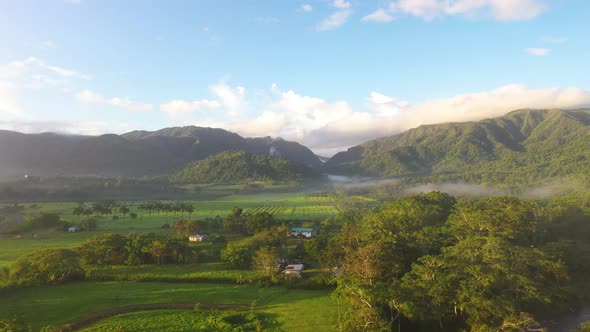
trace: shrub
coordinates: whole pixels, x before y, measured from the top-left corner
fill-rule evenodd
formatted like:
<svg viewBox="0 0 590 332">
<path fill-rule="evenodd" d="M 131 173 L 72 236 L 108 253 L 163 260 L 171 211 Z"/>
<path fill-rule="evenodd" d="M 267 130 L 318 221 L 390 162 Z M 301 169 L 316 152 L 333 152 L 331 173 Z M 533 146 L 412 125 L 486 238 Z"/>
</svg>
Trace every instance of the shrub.
<svg viewBox="0 0 590 332">
<path fill-rule="evenodd" d="M 57 283 L 74 280 L 82 280 L 86 274 L 80 263 L 80 257 L 78 253 L 72 250 L 64 249 L 45 249 L 36 251 L 20 257 L 16 261 L 10 268 L 10 274 L 9 278 L 10 282 L 19 285 L 40 285 Z"/>
</svg>

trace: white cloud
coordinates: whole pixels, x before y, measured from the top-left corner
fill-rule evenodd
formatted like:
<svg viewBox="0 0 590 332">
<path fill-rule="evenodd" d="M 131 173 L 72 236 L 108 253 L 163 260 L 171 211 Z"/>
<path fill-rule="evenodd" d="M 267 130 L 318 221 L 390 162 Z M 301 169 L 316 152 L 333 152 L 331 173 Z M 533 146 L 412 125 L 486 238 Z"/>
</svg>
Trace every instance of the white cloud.
<svg viewBox="0 0 590 332">
<path fill-rule="evenodd" d="M 233 87 L 229 86 L 226 82 L 221 82 L 210 87 L 210 91 L 219 101 L 227 111 L 227 114 L 231 116 L 236 116 L 240 114 L 247 106 L 246 96 L 246 92 L 245 88 L 241 86 Z"/>
<path fill-rule="evenodd" d="M 19 120 L 15 121 L 0 121 L 0 127 L 9 130 L 25 133 L 36 133 L 49 132 L 72 135 L 100 135 L 114 131 L 119 132 L 125 131 L 126 127 L 117 124 L 99 121 L 75 121 L 71 122 L 65 121 L 45 121 L 23 120 Z"/>
<path fill-rule="evenodd" d="M 368 15 L 364 16 L 361 20 L 361 21 L 366 22 L 387 23 L 392 21 L 395 19 L 394 16 L 387 11 L 383 9 L 379 9 L 374 12 Z"/>
<path fill-rule="evenodd" d="M 343 0 L 335 0 L 332 2 L 332 6 L 335 8 L 340 9 L 347 9 L 351 8 L 351 3 L 347 1 Z"/>
<path fill-rule="evenodd" d="M 313 6 L 309 4 L 302 4 L 301 6 L 301 10 L 303 10 L 305 12 L 309 12 L 313 11 Z"/>
<path fill-rule="evenodd" d="M 4 121 L 9 121 L 20 118 L 24 117 L 24 113 L 20 106 L 18 102 L 18 92 L 16 88 L 9 82 L 0 80 L 0 118 Z"/>
<path fill-rule="evenodd" d="M 170 118 L 174 119 L 178 118 L 182 114 L 186 114 L 201 110 L 206 110 L 220 107 L 221 103 L 217 101 L 213 100 L 202 99 L 202 100 L 193 101 L 175 100 L 168 102 L 164 104 L 160 105 L 160 110 L 168 114 Z"/>
<path fill-rule="evenodd" d="M 80 4 L 81 2 L 81 0 L 64 0 L 67 2 L 71 4 Z"/>
<path fill-rule="evenodd" d="M 352 12 L 349 8 L 344 10 L 338 11 L 334 13 L 318 24 L 317 29 L 319 31 L 325 31 L 332 30 L 338 28 L 346 23 L 350 17 Z"/>
<path fill-rule="evenodd" d="M 546 56 L 550 54 L 551 50 L 546 48 L 528 48 L 524 50 L 528 53 L 528 54 L 536 56 Z"/>
<path fill-rule="evenodd" d="M 383 23 L 392 21 L 393 15 L 405 14 L 422 18 L 426 20 L 431 20 L 439 17 L 459 15 L 470 18 L 489 17 L 502 21 L 525 20 L 531 19 L 541 14 L 547 7 L 542 0 L 456 0 L 452 1 L 444 0 L 397 0 L 389 3 L 386 9 L 379 9 L 375 12 L 365 17 L 364 21 L 370 21 Z"/>
<path fill-rule="evenodd" d="M 14 61 L 4 65 L 0 66 L 0 79 L 8 80 L 22 87 L 32 87 L 37 88 L 39 87 L 38 83 L 56 83 L 64 83 L 65 85 L 67 79 L 82 79 L 87 80 L 91 78 L 89 75 L 83 74 L 77 71 L 49 64 L 45 60 L 34 57 L 30 57 L 23 60 Z M 44 77 L 49 79 L 40 81 L 38 77 Z"/>
<path fill-rule="evenodd" d="M 550 43 L 558 44 L 565 43 L 570 39 L 566 37 L 547 36 L 543 38 L 543 41 Z"/>
<path fill-rule="evenodd" d="M 142 103 L 130 100 L 126 98 L 112 97 L 114 98 L 107 98 L 97 93 L 93 92 L 89 90 L 84 90 L 76 95 L 77 99 L 82 102 L 90 104 L 103 104 L 121 108 L 125 109 L 129 111 L 151 111 L 154 105 Z"/>
<path fill-rule="evenodd" d="M 276 98 L 269 104 L 262 107 L 263 111 L 253 119 L 241 121 L 225 121 L 209 122 L 205 125 L 227 128 L 246 136 L 277 136 L 297 141 L 311 148 L 317 153 L 328 155 L 371 139 L 395 134 L 421 125 L 448 122 L 474 121 L 503 115 L 513 110 L 525 108 L 563 108 L 567 109 L 590 107 L 590 91 L 577 88 L 558 89 L 560 88 L 532 89 L 523 85 L 511 84 L 489 91 L 461 94 L 446 98 L 432 100 L 416 104 L 411 104 L 403 100 L 376 92 L 372 92 L 367 99 L 367 108 L 363 111 L 354 110 L 345 100 L 329 101 L 315 97 L 300 95 L 293 91 L 281 92 L 277 90 Z M 202 125 L 206 123 L 196 123 Z"/>
</svg>

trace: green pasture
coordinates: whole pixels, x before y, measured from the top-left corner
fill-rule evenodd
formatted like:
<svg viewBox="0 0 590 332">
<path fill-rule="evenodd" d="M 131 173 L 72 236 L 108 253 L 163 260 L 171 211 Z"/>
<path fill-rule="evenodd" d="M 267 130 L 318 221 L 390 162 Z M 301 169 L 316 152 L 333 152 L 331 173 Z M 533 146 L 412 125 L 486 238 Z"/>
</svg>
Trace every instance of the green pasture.
<svg viewBox="0 0 590 332">
<path fill-rule="evenodd" d="M 265 307 L 257 311 L 274 316 L 278 325 L 283 331 L 331 331 L 337 318 L 338 307 L 327 290 L 290 290 L 280 287 L 270 287 L 262 288 L 251 286 L 241 286 L 222 284 L 200 283 L 117 282 L 79 282 L 55 286 L 22 288 L 5 291 L 0 298 L 0 311 L 3 317 L 12 317 L 19 316 L 31 324 L 34 331 L 39 330 L 42 326 L 61 324 L 101 310 L 128 305 L 154 303 L 185 303 L 253 305 Z"/>
<path fill-rule="evenodd" d="M 211 331 L 220 332 L 229 331 L 234 332 L 235 328 L 230 324 L 224 325 L 224 329 L 214 325 L 216 319 L 225 322 L 224 318 L 231 321 L 232 316 L 241 315 L 245 313 L 237 312 L 228 312 L 198 311 L 160 310 L 158 311 L 142 311 L 118 315 L 104 320 L 88 328 L 83 329 L 80 331 L 89 332 L 128 331 L 139 332 L 162 332 L 175 331 L 180 332 L 184 331 L 188 332 L 193 331 Z M 265 325 L 265 330 L 279 330 L 273 326 L 271 319 L 271 323 Z"/>
<path fill-rule="evenodd" d="M 175 218 L 188 217 L 187 213 L 183 216 L 179 213 L 154 213 L 150 214 L 137 208 L 143 201 L 128 201 L 119 203 L 126 203 L 132 211 L 138 214 L 137 220 L 119 215 L 119 219 L 115 220 L 110 216 L 97 217 L 98 227 L 95 232 L 87 232 L 71 233 L 52 231 L 33 231 L 17 236 L 10 236 L 0 237 L 0 267 L 8 265 L 18 257 L 38 249 L 51 248 L 72 248 L 89 238 L 100 233 L 158 232 L 168 234 L 172 231 L 160 228 L 165 224 L 171 225 Z M 277 218 L 287 219 L 317 221 L 336 215 L 336 210 L 329 199 L 318 197 L 306 197 L 304 192 L 298 193 L 267 193 L 244 195 L 231 195 L 216 200 L 198 201 L 184 201 L 193 204 L 196 212 L 191 215 L 191 219 L 201 219 L 219 216 L 224 217 L 235 206 L 241 207 L 246 211 L 258 211 L 271 210 L 276 213 Z M 28 220 L 42 213 L 59 213 L 63 219 L 74 223 L 83 221 L 88 218 L 72 215 L 73 210 L 77 203 L 69 202 L 62 203 L 38 203 L 24 204 L 25 219 Z"/>
</svg>

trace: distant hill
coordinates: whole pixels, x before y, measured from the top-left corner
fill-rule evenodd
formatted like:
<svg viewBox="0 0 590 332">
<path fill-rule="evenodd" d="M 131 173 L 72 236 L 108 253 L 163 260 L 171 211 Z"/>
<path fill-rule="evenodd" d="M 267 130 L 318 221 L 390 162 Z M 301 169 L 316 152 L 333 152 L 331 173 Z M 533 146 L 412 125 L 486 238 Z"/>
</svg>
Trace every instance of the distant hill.
<svg viewBox="0 0 590 332">
<path fill-rule="evenodd" d="M 363 175 L 387 177 L 430 177 L 439 180 L 461 180 L 473 182 L 494 182 L 513 181 L 531 183 L 546 178 L 590 174 L 590 110 L 518 110 L 501 117 L 474 122 L 437 124 L 421 126 L 397 135 L 377 139 L 351 148 L 334 156 L 323 165 L 326 172 L 346 175 Z"/>
<path fill-rule="evenodd" d="M 8 131 L 0 131 L 0 176 L 20 176 L 27 174 L 50 176 L 58 175 L 127 176 L 168 175 L 178 171 L 190 163 L 224 151 L 242 150 L 251 153 L 278 156 L 297 164 L 312 168 L 320 168 L 322 163 L 312 151 L 298 143 L 268 137 L 262 138 L 244 138 L 234 133 L 221 129 L 188 126 L 187 127 L 168 128 L 152 132 L 144 131 L 135 131 L 121 135 L 83 136 L 72 136 L 49 133 L 39 134 L 25 134 Z"/>
<path fill-rule="evenodd" d="M 196 162 L 187 167 L 173 176 L 172 181 L 178 183 L 213 183 L 236 184 L 246 183 L 252 181 L 278 181 L 282 182 L 293 181 L 298 181 L 313 175 L 314 174 L 311 169 L 304 166 L 298 166 L 287 160 L 275 156 L 253 154 L 242 151 L 226 151 Z"/>
</svg>

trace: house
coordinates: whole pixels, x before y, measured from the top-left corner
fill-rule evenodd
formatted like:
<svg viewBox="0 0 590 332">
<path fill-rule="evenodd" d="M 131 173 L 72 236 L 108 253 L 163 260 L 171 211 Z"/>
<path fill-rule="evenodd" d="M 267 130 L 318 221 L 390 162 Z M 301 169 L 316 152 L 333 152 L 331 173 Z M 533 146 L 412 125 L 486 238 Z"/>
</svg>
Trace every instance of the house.
<svg viewBox="0 0 590 332">
<path fill-rule="evenodd" d="M 208 234 L 198 234 L 196 235 L 190 235 L 189 237 L 189 241 L 194 242 L 201 242 L 205 241 L 208 237 Z"/>
<path fill-rule="evenodd" d="M 287 265 L 283 271 L 282 270 L 282 274 L 286 277 L 302 278 L 302 272 L 304 268 L 304 264 L 290 264 L 292 265 Z"/>
<path fill-rule="evenodd" d="M 311 238 L 316 236 L 316 232 L 313 228 L 293 227 L 295 228 L 291 228 L 291 233 L 289 234 L 293 237 L 298 237 Z"/>
<path fill-rule="evenodd" d="M 79 232 L 80 230 L 81 229 L 77 226 L 72 226 L 67 228 L 68 232 Z"/>
</svg>

